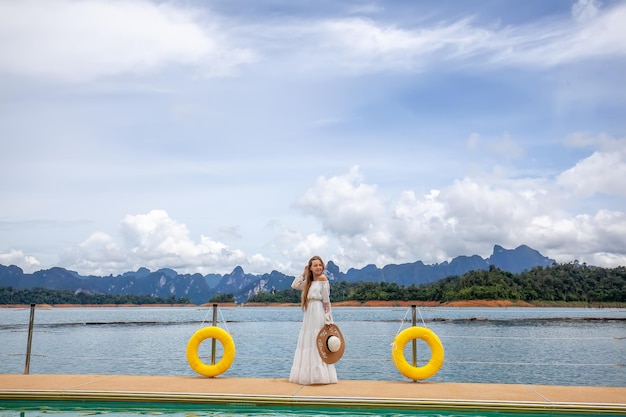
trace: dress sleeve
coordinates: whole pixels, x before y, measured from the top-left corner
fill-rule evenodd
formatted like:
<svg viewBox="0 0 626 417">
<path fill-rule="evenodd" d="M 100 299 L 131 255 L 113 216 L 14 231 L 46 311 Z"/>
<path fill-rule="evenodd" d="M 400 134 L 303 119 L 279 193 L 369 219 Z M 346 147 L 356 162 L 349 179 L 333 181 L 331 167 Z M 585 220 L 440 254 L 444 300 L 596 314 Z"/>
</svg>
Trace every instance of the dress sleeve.
<svg viewBox="0 0 626 417">
<path fill-rule="evenodd" d="M 321 292 L 322 298 L 322 302 L 326 305 L 327 303 L 330 307 L 330 286 L 329 282 L 325 281 L 324 281 L 321 287 L 322 288 Z"/>
<path fill-rule="evenodd" d="M 299 290 L 302 290 L 304 286 L 305 280 L 304 276 L 301 273 L 300 275 L 295 277 L 291 285 L 291 288 Z"/>
<path fill-rule="evenodd" d="M 332 316 L 330 298 L 330 285 L 327 281 L 323 283 L 321 290 L 322 296 L 322 301 L 324 308 L 325 313 L 324 317 L 325 321 L 325 324 L 333 324 L 334 322 Z"/>
</svg>

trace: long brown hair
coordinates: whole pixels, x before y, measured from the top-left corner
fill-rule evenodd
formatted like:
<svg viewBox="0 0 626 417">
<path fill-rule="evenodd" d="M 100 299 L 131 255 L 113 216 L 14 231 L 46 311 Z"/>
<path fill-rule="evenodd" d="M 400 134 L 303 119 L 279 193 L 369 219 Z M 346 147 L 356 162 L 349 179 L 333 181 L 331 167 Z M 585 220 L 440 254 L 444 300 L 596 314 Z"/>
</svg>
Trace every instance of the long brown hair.
<svg viewBox="0 0 626 417">
<path fill-rule="evenodd" d="M 321 257 L 316 255 L 311 258 L 308 262 L 308 272 L 302 292 L 301 297 L 301 302 L 302 310 L 306 310 L 308 303 L 308 294 L 310 286 L 313 281 L 313 277 L 312 264 L 314 260 L 319 260 L 322 264 L 323 269 L 325 270 L 325 264 Z"/>
</svg>

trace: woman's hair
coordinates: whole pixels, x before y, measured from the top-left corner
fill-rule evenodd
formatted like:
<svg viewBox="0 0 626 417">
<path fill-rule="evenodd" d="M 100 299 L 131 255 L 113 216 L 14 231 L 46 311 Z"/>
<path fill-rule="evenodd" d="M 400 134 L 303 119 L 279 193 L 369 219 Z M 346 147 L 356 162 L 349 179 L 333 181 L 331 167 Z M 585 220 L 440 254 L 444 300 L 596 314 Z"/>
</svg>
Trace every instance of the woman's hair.
<svg viewBox="0 0 626 417">
<path fill-rule="evenodd" d="M 308 294 L 310 286 L 313 280 L 312 264 L 314 260 L 319 260 L 322 264 L 323 269 L 325 269 L 325 264 L 320 256 L 315 255 L 308 262 L 308 272 L 302 292 L 301 297 L 301 302 L 302 310 L 306 310 L 308 303 Z"/>
</svg>

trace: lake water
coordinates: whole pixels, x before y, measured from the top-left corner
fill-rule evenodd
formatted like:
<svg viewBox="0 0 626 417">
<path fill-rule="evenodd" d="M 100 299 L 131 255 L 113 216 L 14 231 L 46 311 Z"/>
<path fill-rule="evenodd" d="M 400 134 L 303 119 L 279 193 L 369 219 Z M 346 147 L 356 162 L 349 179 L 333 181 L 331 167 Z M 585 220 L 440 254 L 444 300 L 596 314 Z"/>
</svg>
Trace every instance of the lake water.
<svg viewBox="0 0 626 417">
<path fill-rule="evenodd" d="M 445 348 L 444 366 L 428 381 L 599 386 L 626 386 L 626 309 L 544 308 L 438 308 L 419 308 L 417 314 L 418 325 L 428 327 L 438 335 Z M 187 362 L 185 353 L 188 340 L 196 330 L 211 324 L 213 308 L 131 307 L 107 308 L 57 308 L 36 310 L 30 367 L 30 374 L 124 374 L 147 375 L 196 375 Z M 218 324 L 232 335 L 236 345 L 236 358 L 224 376 L 240 377 L 287 378 L 303 314 L 298 307 L 233 307 L 218 309 Z M 397 333 L 411 325 L 411 308 L 335 307 L 332 315 L 344 334 L 346 345 L 344 356 L 336 365 L 339 378 L 354 380 L 407 380 L 398 371 L 391 360 L 391 344 Z M 30 309 L 0 308 L 0 373 L 24 373 Z M 420 367 L 430 358 L 430 348 L 420 340 L 417 347 Z M 202 343 L 201 353 L 208 363 L 210 343 Z M 221 345 L 217 342 L 219 359 Z"/>
</svg>

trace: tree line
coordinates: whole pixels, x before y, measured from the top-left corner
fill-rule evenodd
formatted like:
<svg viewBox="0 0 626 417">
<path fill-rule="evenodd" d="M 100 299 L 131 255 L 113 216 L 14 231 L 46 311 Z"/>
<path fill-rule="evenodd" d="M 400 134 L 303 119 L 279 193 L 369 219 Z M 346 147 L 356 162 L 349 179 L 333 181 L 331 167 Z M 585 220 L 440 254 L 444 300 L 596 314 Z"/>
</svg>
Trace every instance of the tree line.
<svg viewBox="0 0 626 417">
<path fill-rule="evenodd" d="M 47 289 L 39 287 L 31 289 L 15 289 L 11 287 L 0 287 L 0 305 L 15 304 L 40 304 L 59 305 L 66 304 L 89 305 L 89 304 L 98 305 L 110 304 L 117 305 L 158 304 L 192 304 L 187 297 L 177 298 L 172 296 L 167 298 L 155 297 L 148 295 L 121 295 L 78 293 L 67 290 L 57 290 Z"/>
<path fill-rule="evenodd" d="M 364 302 L 373 300 L 388 301 L 429 301 L 442 302 L 465 300 L 509 300 L 533 302 L 538 301 L 560 302 L 617 303 L 626 302 L 626 267 L 606 268 L 590 266 L 575 262 L 564 264 L 556 264 L 550 267 L 539 267 L 517 274 L 511 273 L 492 266 L 487 270 L 474 270 L 459 276 L 452 276 L 429 284 L 404 286 L 391 282 L 332 282 L 331 302 L 348 301 Z M 121 295 L 78 293 L 67 290 L 54 290 L 41 288 L 25 289 L 15 289 L 11 287 L 0 287 L 0 305 L 15 304 L 62 304 L 93 305 L 112 304 L 116 305 L 149 304 L 191 304 L 188 298 L 163 298 L 146 295 Z M 251 297 L 247 302 L 264 303 L 300 303 L 300 291 L 287 289 L 270 292 L 262 292 Z M 232 294 L 217 294 L 209 302 L 224 303 L 236 302 Z"/>
<path fill-rule="evenodd" d="M 539 266 L 525 272 L 514 274 L 492 266 L 487 270 L 478 270 L 470 271 L 460 276 L 452 276 L 429 284 L 404 286 L 391 282 L 359 282 L 355 283 L 343 282 L 332 283 L 331 302 L 348 301 L 366 302 L 372 300 L 395 301 L 431 301 L 442 302 L 465 300 L 495 300 L 577 302 L 597 303 L 610 302 L 626 302 L 626 267 L 606 268 L 590 266 L 574 262 L 565 264 L 556 264 L 550 267 Z M 271 293 L 260 293 L 250 298 L 248 302 L 275 303 L 300 303 L 300 292 L 292 289 L 288 289 Z"/>
</svg>

